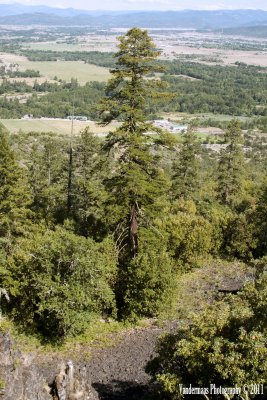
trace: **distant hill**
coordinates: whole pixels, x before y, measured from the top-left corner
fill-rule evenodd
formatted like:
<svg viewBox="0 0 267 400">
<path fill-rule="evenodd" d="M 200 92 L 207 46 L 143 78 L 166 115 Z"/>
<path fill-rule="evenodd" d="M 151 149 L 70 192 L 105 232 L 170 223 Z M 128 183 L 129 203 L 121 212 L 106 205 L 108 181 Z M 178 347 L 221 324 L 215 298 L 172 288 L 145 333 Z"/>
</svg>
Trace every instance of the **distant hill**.
<svg viewBox="0 0 267 400">
<path fill-rule="evenodd" d="M 159 28 L 204 29 L 222 29 L 249 26 L 263 25 L 267 24 L 267 11 L 259 10 L 228 10 L 206 11 L 195 11 L 191 10 L 162 12 L 158 11 L 154 12 L 131 12 L 125 13 L 102 11 L 91 12 L 91 11 L 76 10 L 71 8 L 67 9 L 52 8 L 44 6 L 33 6 L 11 5 L 7 6 L 2 4 L 0 7 L 0 25 L 47 25 L 70 26 L 89 26 L 103 28 L 112 28 L 137 26 L 143 28 Z M 3 15 L 8 12 L 13 14 Z"/>
<path fill-rule="evenodd" d="M 37 13 L 46 14 L 52 14 L 57 15 L 63 17 L 73 17 L 80 14 L 87 15 L 92 15 L 96 16 L 108 14 L 111 15 L 119 15 L 124 14 L 129 12 L 127 11 L 108 11 L 96 10 L 92 11 L 70 8 L 56 8 L 43 5 L 33 6 L 16 3 L 14 4 L 0 4 L 0 17 L 6 16 L 26 14 L 33 14 Z"/>
<path fill-rule="evenodd" d="M 26 14 L 33 14 L 37 13 L 48 14 L 52 14 L 64 17 L 72 17 L 81 14 L 89 14 L 90 12 L 86 10 L 79 10 L 71 8 L 65 8 L 65 9 L 46 6 L 33 6 L 20 4 L 16 3 L 17 4 L 0 4 L 0 17 L 7 16 Z"/>
<path fill-rule="evenodd" d="M 223 32 L 226 35 L 237 35 L 250 37 L 261 38 L 267 38 L 267 22 L 266 25 L 249 26 L 243 27 L 226 28 Z"/>
</svg>

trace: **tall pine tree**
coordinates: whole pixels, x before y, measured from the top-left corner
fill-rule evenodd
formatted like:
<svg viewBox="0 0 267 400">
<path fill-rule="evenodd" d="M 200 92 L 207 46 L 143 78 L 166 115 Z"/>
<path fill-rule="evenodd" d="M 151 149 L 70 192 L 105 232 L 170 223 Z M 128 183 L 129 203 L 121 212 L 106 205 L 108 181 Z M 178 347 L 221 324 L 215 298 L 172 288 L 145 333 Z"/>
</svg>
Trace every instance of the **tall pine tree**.
<svg viewBox="0 0 267 400">
<path fill-rule="evenodd" d="M 151 140 L 145 133 L 154 129 L 150 122 L 146 121 L 146 110 L 148 106 L 148 101 L 158 95 L 154 87 L 160 83 L 156 80 L 147 80 L 147 76 L 158 70 L 154 62 L 159 54 L 147 32 L 134 28 L 127 32 L 125 36 L 120 37 L 119 51 L 115 55 L 117 59 L 116 68 L 110 71 L 113 77 L 109 82 L 106 89 L 106 96 L 101 103 L 102 123 L 108 123 L 116 118 L 122 121 L 121 126 L 114 132 L 109 134 L 106 145 L 108 149 L 115 149 L 117 162 L 112 178 L 106 181 L 110 194 L 110 200 L 113 210 L 112 215 L 108 216 L 113 226 L 117 231 L 121 246 L 126 247 L 133 258 L 138 254 L 138 244 L 139 228 L 141 223 L 150 219 L 157 212 L 156 199 L 163 194 L 167 184 L 163 171 L 157 167 L 157 158 L 152 155 L 150 148 Z"/>
<path fill-rule="evenodd" d="M 134 27 L 123 36 L 119 38 L 119 50 L 116 54 L 117 59 L 116 68 L 111 70 L 112 78 L 109 82 L 106 89 L 106 95 L 100 106 L 103 124 L 108 123 L 114 119 L 122 120 L 121 126 L 114 132 L 109 134 L 106 144 L 106 149 L 113 149 L 114 159 L 113 174 L 106 182 L 106 189 L 109 194 L 106 206 L 106 213 L 107 221 L 114 234 L 119 252 L 119 267 L 120 272 L 117 296 L 120 308 L 127 309 L 126 313 L 141 313 L 142 308 L 145 314 L 151 313 L 153 301 L 160 299 L 167 284 L 162 275 L 163 269 L 158 266 L 163 263 L 167 276 L 169 272 L 168 265 L 164 251 L 164 246 L 161 242 L 163 257 L 152 253 L 159 244 L 155 243 L 155 238 L 162 240 L 155 228 L 153 232 L 153 220 L 162 211 L 165 194 L 169 188 L 169 183 L 162 169 L 158 168 L 158 160 L 151 150 L 152 137 L 145 134 L 155 128 L 147 120 L 148 103 L 153 99 L 160 96 L 156 89 L 162 84 L 157 80 L 148 80 L 146 76 L 151 75 L 158 70 L 155 61 L 159 53 L 147 32 Z"/>
</svg>

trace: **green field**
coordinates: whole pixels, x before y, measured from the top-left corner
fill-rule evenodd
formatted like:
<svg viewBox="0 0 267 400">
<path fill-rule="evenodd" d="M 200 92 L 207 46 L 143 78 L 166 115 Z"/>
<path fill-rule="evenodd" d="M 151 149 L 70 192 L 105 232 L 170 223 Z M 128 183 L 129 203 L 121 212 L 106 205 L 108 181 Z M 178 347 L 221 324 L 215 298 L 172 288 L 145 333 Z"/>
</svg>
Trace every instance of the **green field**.
<svg viewBox="0 0 267 400">
<path fill-rule="evenodd" d="M 7 128 L 10 133 L 31 132 L 52 132 L 64 135 L 69 135 L 71 132 L 71 120 L 51 119 L 34 119 L 30 120 L 14 119 L 1 119 L 0 122 Z M 106 134 L 110 131 L 114 130 L 119 124 L 115 122 L 106 127 L 102 127 L 91 121 L 74 121 L 73 130 L 74 134 L 78 134 L 84 129 L 88 126 L 92 132 L 100 136 Z"/>
<path fill-rule="evenodd" d="M 47 42 L 39 42 L 35 43 L 31 43 L 23 48 L 29 48 L 33 50 L 37 50 L 48 51 L 46 50 L 55 51 L 82 51 L 86 50 L 84 47 L 84 45 L 67 43 Z"/>
<path fill-rule="evenodd" d="M 40 42 L 28 43 L 24 48 L 35 50 L 41 50 L 48 51 L 46 50 L 55 51 L 88 51 L 116 51 L 117 39 L 116 40 L 117 35 L 115 34 L 113 35 L 104 36 L 102 35 L 90 35 L 86 37 L 86 41 L 75 43 L 64 43 L 55 41 L 51 42 Z"/>
<path fill-rule="evenodd" d="M 35 62 L 27 60 L 24 60 L 19 62 L 21 69 L 32 69 L 40 71 L 41 75 L 50 80 L 57 76 L 57 78 L 62 79 L 69 82 L 72 78 L 76 78 L 80 84 L 84 84 L 89 81 L 107 81 L 110 77 L 108 68 L 106 68 L 90 64 L 87 64 L 81 61 L 55 61 Z"/>
</svg>

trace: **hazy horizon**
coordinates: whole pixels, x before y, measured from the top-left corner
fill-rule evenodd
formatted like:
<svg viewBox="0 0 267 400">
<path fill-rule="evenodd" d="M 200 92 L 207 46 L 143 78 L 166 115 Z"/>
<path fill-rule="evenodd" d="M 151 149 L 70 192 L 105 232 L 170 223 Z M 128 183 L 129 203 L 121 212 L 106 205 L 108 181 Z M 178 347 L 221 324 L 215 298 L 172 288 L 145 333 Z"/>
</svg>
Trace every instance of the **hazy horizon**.
<svg viewBox="0 0 267 400">
<path fill-rule="evenodd" d="M 101 4 L 96 7 L 94 0 L 76 0 L 75 2 L 72 0 L 57 0 L 59 1 L 49 0 L 24 0 L 15 2 L 11 0 L 6 0 L 4 1 L 0 1 L 0 4 L 21 4 L 31 6 L 47 6 L 59 8 L 71 8 L 98 11 L 102 10 L 119 11 L 123 11 L 127 10 L 132 11 L 175 11 L 188 9 L 193 10 L 224 10 L 247 9 L 258 9 L 267 10 L 267 4 L 266 0 L 254 0 L 253 5 L 251 0 L 235 0 L 231 1 L 227 0 L 222 1 L 206 0 L 201 1 L 193 0 L 102 0 Z"/>
</svg>

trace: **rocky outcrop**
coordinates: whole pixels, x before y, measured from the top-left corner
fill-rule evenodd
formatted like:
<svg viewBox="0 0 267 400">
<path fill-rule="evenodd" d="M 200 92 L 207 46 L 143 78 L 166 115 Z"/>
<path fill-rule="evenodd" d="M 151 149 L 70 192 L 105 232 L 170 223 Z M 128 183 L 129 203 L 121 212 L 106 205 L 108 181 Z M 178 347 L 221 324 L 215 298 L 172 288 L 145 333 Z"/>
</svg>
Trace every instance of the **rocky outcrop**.
<svg viewBox="0 0 267 400">
<path fill-rule="evenodd" d="M 82 366 L 76 365 L 70 360 L 66 363 L 62 363 L 62 364 L 55 378 L 50 386 L 51 390 L 50 392 L 52 396 L 53 400 L 98 400 L 98 395 L 94 390 L 89 383 L 90 379 L 88 375 L 88 370 L 86 365 Z"/>
<path fill-rule="evenodd" d="M 91 386 L 87 365 L 83 364 L 75 364 L 70 360 L 56 360 L 52 357 L 43 359 L 32 354 L 25 354 L 15 349 L 15 345 L 9 335 L 0 332 L 0 400 L 7 400 L 98 400 L 98 395 Z"/>
</svg>

